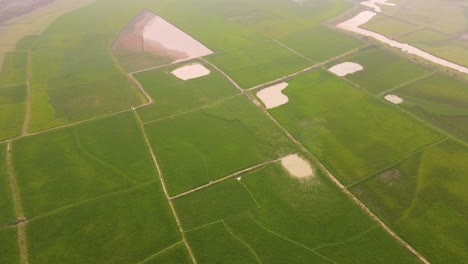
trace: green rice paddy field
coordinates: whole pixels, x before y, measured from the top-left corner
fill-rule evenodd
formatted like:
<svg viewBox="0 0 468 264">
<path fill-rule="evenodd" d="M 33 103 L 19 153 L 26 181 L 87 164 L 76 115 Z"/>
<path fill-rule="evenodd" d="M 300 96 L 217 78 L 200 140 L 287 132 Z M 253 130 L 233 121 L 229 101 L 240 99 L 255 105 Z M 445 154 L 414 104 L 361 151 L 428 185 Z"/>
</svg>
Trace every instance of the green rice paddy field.
<svg viewBox="0 0 468 264">
<path fill-rule="evenodd" d="M 468 97 L 467 83 L 416 63 L 402 55 L 327 27 L 328 21 L 353 7 L 350 2 L 338 0 L 297 1 L 283 0 L 234 1 L 226 0 L 97 0 L 91 4 L 64 15 L 39 35 L 26 37 L 17 44 L 18 50 L 7 54 L 0 74 L 0 263 L 304 263 L 424 263 L 397 238 L 405 241 L 431 263 L 466 263 L 468 197 L 466 191 L 468 171 Z M 128 63 L 140 61 L 138 55 L 112 53 L 112 45 L 120 30 L 144 9 L 154 12 L 195 38 L 215 53 L 204 58 L 164 66 L 168 60 L 157 61 L 149 68 L 132 73 Z M 427 23 L 400 18 L 409 11 L 386 8 L 386 15 L 367 25 L 371 29 L 383 29 L 392 36 L 401 35 Z M 280 79 L 289 84 L 282 92 L 288 102 L 268 110 L 257 94 L 265 84 Z M 282 164 L 281 158 L 296 153 L 311 167 L 312 175 L 297 178 Z M 197 62 L 211 71 L 209 75 L 184 81 L 171 74 L 173 70 Z M 326 70 L 342 61 L 362 64 L 363 70 L 342 78 Z M 397 95 L 405 101 L 396 106 L 382 98 L 388 94 Z M 442 22 L 438 28 L 454 34 L 461 29 Z M 139 89 L 138 84 L 151 98 L 151 104 Z M 16 223 L 23 212 L 26 222 Z M 388 233 L 383 226 L 387 225 L 396 235 Z M 406 0 L 394 0 L 403 6 Z M 429 0 L 432 7 L 439 0 Z M 311 69 L 289 76 L 314 65 Z M 366 205 L 372 214 L 362 209 Z"/>
</svg>

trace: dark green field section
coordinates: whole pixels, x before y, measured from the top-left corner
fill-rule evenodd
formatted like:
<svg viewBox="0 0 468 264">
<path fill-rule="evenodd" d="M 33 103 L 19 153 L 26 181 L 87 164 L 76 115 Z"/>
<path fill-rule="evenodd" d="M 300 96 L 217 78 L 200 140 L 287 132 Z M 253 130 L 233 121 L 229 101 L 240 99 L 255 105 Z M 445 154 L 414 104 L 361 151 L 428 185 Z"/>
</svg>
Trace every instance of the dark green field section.
<svg viewBox="0 0 468 264">
<path fill-rule="evenodd" d="M 364 202 L 384 220 L 389 223 L 392 229 L 398 233 L 433 263 L 465 263 L 468 255 L 465 249 L 468 242 L 466 235 L 468 231 L 466 224 L 468 217 L 468 196 L 466 191 L 468 170 L 468 148 L 451 141 L 446 141 L 438 145 L 430 147 L 414 155 L 403 160 L 398 164 L 352 188 L 353 192 L 357 194 Z"/>
<path fill-rule="evenodd" d="M 27 70 L 26 69 L 28 53 L 25 51 L 18 51 L 12 52 L 7 53 L 3 62 L 0 72 L 0 88 L 4 86 L 23 84 L 26 82 L 26 74 Z"/>
<path fill-rule="evenodd" d="M 283 238 L 265 229 L 257 223 L 248 215 L 242 215 L 242 216 L 227 220 L 226 225 L 228 229 L 247 245 L 248 245 L 262 263 L 315 263 L 319 264 L 324 263 L 333 263 L 319 255 L 312 250 Z"/>
<path fill-rule="evenodd" d="M 1 196 L 0 203 L 0 226 L 3 224 L 7 224 L 15 222 L 16 217 L 13 208 L 13 204 L 12 197 L 10 189 L 8 174 L 7 169 L 7 164 L 6 157 L 7 153 L 5 144 L 0 144 L 0 198 Z"/>
<path fill-rule="evenodd" d="M 188 240 L 191 245 L 198 262 L 201 263 L 246 263 L 259 263 L 255 254 L 243 241 L 232 235 L 223 222 L 219 222 L 186 233 L 186 235 Z"/>
<path fill-rule="evenodd" d="M 110 118 L 100 120 L 69 128 L 32 137 L 27 137 L 13 143 L 13 161 L 19 186 L 21 190 L 21 196 L 25 213 L 28 218 L 39 215 L 58 208 L 137 185 L 155 179 L 156 173 L 148 150 L 132 113 L 127 113 Z"/>
<path fill-rule="evenodd" d="M 376 264 L 395 263 L 421 263 L 419 259 L 409 251 L 407 250 L 395 240 L 393 238 L 389 237 L 387 233 L 381 229 L 375 228 L 358 237 L 353 238 L 348 241 L 341 242 L 336 244 L 317 249 L 317 252 L 336 263 L 350 264 L 361 263 L 372 263 Z"/>
<path fill-rule="evenodd" d="M 442 74 L 435 74 L 397 89 L 393 92 L 405 100 L 401 106 L 417 116 L 450 133 L 468 143 L 468 82 L 454 79 Z"/>
<path fill-rule="evenodd" d="M 187 250 L 184 244 L 182 242 L 170 248 L 157 253 L 157 254 L 141 262 L 141 264 L 163 264 L 161 263 L 168 264 L 188 264 L 193 263 Z"/>
<path fill-rule="evenodd" d="M 0 263 L 16 264 L 20 263 L 18 246 L 17 241 L 17 232 L 16 228 L 0 228 Z"/>
<path fill-rule="evenodd" d="M 232 78 L 243 88 L 248 88 L 268 82 L 299 71 L 311 65 L 312 63 L 273 41 L 267 41 L 254 44 L 240 49 L 219 54 L 208 57 L 209 60 L 220 68 Z"/>
<path fill-rule="evenodd" d="M 379 100 L 367 95 L 357 88 L 337 77 L 322 70 L 318 70 L 301 75 L 292 79 L 288 87 L 282 92 L 290 98 L 287 103 L 276 108 L 269 110 L 285 127 L 331 170 L 333 174 L 346 185 L 351 184 L 396 162 L 402 157 L 439 140 L 443 139 L 443 135 L 439 134 L 395 108 L 385 104 Z"/>
<path fill-rule="evenodd" d="M 316 62 L 320 62 L 325 61 L 344 53 L 363 46 L 364 42 L 358 40 L 341 33 L 332 30 L 322 26 L 315 26 L 313 27 L 291 33 L 280 38 L 279 41 L 299 53 Z"/>
<path fill-rule="evenodd" d="M 179 216 L 184 230 L 187 230 L 199 227 L 213 222 L 222 220 L 257 208 L 255 202 L 250 196 L 247 190 L 235 179 L 230 179 L 190 194 L 181 197 L 174 200 L 174 205 Z"/>
<path fill-rule="evenodd" d="M 158 182 L 143 185 L 69 208 L 63 209 L 41 218 L 36 219 L 28 223 L 27 231 L 29 256 L 31 263 L 100 263 L 136 263 L 142 261 L 164 249 L 178 242 L 182 239 L 168 203 Z"/>
<path fill-rule="evenodd" d="M 430 73 L 430 70 L 422 66 L 384 49 L 373 47 L 347 57 L 344 59 L 328 64 L 329 67 L 344 61 L 354 62 L 362 65 L 364 69 L 355 73 L 346 76 L 345 78 L 350 80 L 354 83 L 374 94 L 378 94 L 389 89 L 394 88 L 407 82 L 412 81 L 429 73 Z"/>
<path fill-rule="evenodd" d="M 172 196 L 195 188 L 240 170 L 289 154 L 297 152 L 296 147 L 262 112 L 244 97 L 236 97 L 215 105 L 171 119 L 156 123 L 152 123 L 146 126 L 146 131 L 160 163 L 169 192 Z"/>
<path fill-rule="evenodd" d="M 210 74 L 199 78 L 183 81 L 170 73 L 179 67 L 183 67 L 185 65 L 180 65 L 176 67 L 169 67 L 135 74 L 136 79 L 138 80 L 154 101 L 153 105 L 137 110 L 144 122 L 156 120 L 172 115 L 179 114 L 182 112 L 192 110 L 236 94 L 238 93 L 234 86 L 223 76 L 205 63 L 201 64 L 210 70 Z"/>
<path fill-rule="evenodd" d="M 24 119 L 26 106 L 25 105 L 26 95 L 26 91 L 27 87 L 23 83 L 23 85 L 3 87 L 4 88 L 0 87 L 0 139 L 5 139 L 12 138 L 20 134 Z"/>
<path fill-rule="evenodd" d="M 358 89 L 348 82 L 340 78 L 337 78 L 327 71 L 321 69 L 305 73 L 295 77 L 288 81 L 288 87 L 282 91 L 289 99 L 292 103 L 287 103 L 279 107 L 269 110 L 281 124 L 288 124 L 305 119 L 315 115 L 328 112 L 346 105 L 355 103 L 360 99 L 366 96 L 366 93 Z"/>
</svg>

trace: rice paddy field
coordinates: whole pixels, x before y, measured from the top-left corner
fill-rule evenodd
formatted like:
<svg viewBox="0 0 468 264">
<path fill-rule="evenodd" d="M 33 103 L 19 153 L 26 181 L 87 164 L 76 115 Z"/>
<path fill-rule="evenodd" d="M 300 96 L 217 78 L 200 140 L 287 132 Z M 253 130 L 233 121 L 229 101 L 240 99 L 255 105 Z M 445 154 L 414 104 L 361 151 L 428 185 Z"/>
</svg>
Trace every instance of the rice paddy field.
<svg viewBox="0 0 468 264">
<path fill-rule="evenodd" d="M 369 39 L 345 33 L 333 26 L 359 12 L 368 9 L 357 2 L 338 0 L 160 0 L 86 0 L 80 1 L 56 0 L 0 27 L 0 263 L 34 264 L 51 263 L 298 263 L 383 264 L 406 263 L 467 263 L 468 175 L 468 84 L 464 78 L 446 74 L 442 67 L 427 67 L 422 62 Z M 468 7 L 463 1 L 419 1 L 394 0 L 397 6 L 389 6 L 362 28 L 373 30 L 463 64 L 465 40 L 459 38 L 466 30 L 459 9 Z M 162 34 L 158 42 L 147 36 L 151 23 L 159 18 L 177 34 Z M 210 52 L 195 57 L 194 45 L 179 45 L 182 38 Z M 341 72 L 331 69 L 342 63 Z"/>
</svg>

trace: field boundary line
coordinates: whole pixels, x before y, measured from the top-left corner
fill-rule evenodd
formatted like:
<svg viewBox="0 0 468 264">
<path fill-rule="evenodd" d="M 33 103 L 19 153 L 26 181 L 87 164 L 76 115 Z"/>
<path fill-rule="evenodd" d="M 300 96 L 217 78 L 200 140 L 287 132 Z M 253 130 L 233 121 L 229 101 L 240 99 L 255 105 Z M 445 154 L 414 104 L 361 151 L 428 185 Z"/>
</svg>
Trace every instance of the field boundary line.
<svg viewBox="0 0 468 264">
<path fill-rule="evenodd" d="M 318 246 L 313 249 L 314 251 L 329 247 L 331 247 L 339 245 L 348 243 L 359 239 L 365 236 L 374 230 L 378 227 L 378 225 L 374 225 L 374 226 L 356 236 L 350 238 L 339 242 L 331 243 L 327 244 L 323 244 Z"/>
<path fill-rule="evenodd" d="M 252 193 L 248 187 L 243 183 L 241 178 L 238 178 L 238 181 L 248 193 L 253 201 L 254 201 L 257 207 L 257 208 L 261 208 L 261 207 L 257 200 Z"/>
<path fill-rule="evenodd" d="M 23 136 L 28 134 L 28 130 L 31 117 L 31 102 L 32 98 L 31 95 L 32 91 L 31 86 L 31 76 L 32 58 L 32 54 L 31 50 L 28 50 L 27 55 L 26 76 L 26 88 L 25 109 L 25 113 L 23 122 L 22 126 L 21 135 Z"/>
<path fill-rule="evenodd" d="M 376 177 L 377 175 L 386 171 L 397 165 L 405 159 L 409 158 L 423 151 L 428 148 L 441 144 L 449 139 L 448 135 L 446 137 L 440 140 L 435 141 L 413 151 L 406 154 L 394 162 L 393 162 L 389 165 L 383 168 L 371 173 L 363 178 L 356 181 L 348 185 L 346 185 L 346 188 L 351 188 L 364 182 L 371 178 Z"/>
<path fill-rule="evenodd" d="M 439 71 L 434 70 L 430 72 L 421 76 L 406 82 L 398 85 L 392 88 L 388 89 L 384 91 L 383 91 L 376 96 L 381 97 L 386 94 L 397 89 L 405 86 L 416 82 L 420 80 L 424 79 L 438 72 Z"/>
<path fill-rule="evenodd" d="M 156 178 L 155 180 L 151 180 L 146 182 L 134 185 L 130 187 L 119 190 L 101 195 L 94 197 L 86 199 L 60 207 L 44 213 L 40 215 L 28 219 L 28 222 L 32 222 L 37 220 L 57 213 L 62 211 L 82 205 L 91 202 L 99 200 L 105 198 L 109 196 L 117 195 L 121 193 L 127 192 L 145 185 L 148 185 L 152 183 L 157 182 Z"/>
<path fill-rule="evenodd" d="M 11 84 L 3 86 L 0 86 L 0 89 L 12 87 L 23 85 L 25 85 L 28 83 L 26 82 L 21 82 L 23 83 Z"/>
<path fill-rule="evenodd" d="M 249 245 L 239 237 L 235 234 L 234 233 L 228 226 L 225 222 L 224 219 L 222 222 L 225 228 L 230 234 L 233 237 L 246 247 L 254 256 L 258 262 L 258 263 L 263 264 L 263 263 L 259 257 L 250 245 Z"/>
<path fill-rule="evenodd" d="M 149 260 L 150 260 L 154 258 L 160 254 L 161 254 L 183 243 L 183 241 L 181 240 L 169 246 L 154 254 L 143 260 L 139 262 L 136 263 L 139 264 L 143 264 Z"/>
<path fill-rule="evenodd" d="M 331 262 L 332 263 L 337 264 L 337 263 L 318 253 L 313 249 L 306 246 L 294 240 L 288 238 L 264 226 L 260 223 L 252 216 L 250 212 L 248 214 L 249 216 L 256 225 L 267 232 L 272 234 L 277 237 L 289 242 L 309 251 L 318 256 Z"/>
<path fill-rule="evenodd" d="M 292 136 L 292 134 L 271 115 L 262 104 L 258 103 L 254 96 L 241 89 L 238 84 L 233 81 L 228 75 L 212 64 L 215 69 L 216 69 L 222 73 L 225 76 L 237 87 L 242 90 L 243 94 L 262 110 L 262 112 L 280 128 L 287 137 L 291 140 L 302 150 L 306 153 L 309 153 L 311 158 L 319 167 L 330 180 L 346 195 L 365 213 L 372 219 L 376 222 L 391 236 L 395 239 L 401 244 L 408 250 L 419 258 L 422 263 L 429 264 L 431 263 L 420 253 L 392 230 L 376 215 L 360 200 L 355 196 L 321 163 L 319 159 L 300 142 Z M 366 45 L 354 51 L 355 52 L 369 45 Z M 343 56 L 348 56 L 346 55 L 340 55 Z"/>
<path fill-rule="evenodd" d="M 297 76 L 301 74 L 324 66 L 324 65 L 336 60 L 343 58 L 358 52 L 371 46 L 371 44 L 367 44 L 362 46 L 346 52 L 326 60 L 305 68 L 297 72 L 287 75 L 286 75 L 275 80 L 264 83 L 250 88 L 244 89 L 242 90 L 252 91 L 250 90 L 255 90 L 260 88 L 264 88 L 273 84 L 281 82 L 293 77 Z"/>
<path fill-rule="evenodd" d="M 8 142 L 6 150 L 6 162 L 10 191 L 12 197 L 15 214 L 18 222 L 17 227 L 17 241 L 19 250 L 20 260 L 20 264 L 29 264 L 28 255 L 28 250 L 26 232 L 26 222 L 27 220 L 24 214 L 21 199 L 20 192 L 17 181 L 13 165 L 12 156 L 12 149 L 11 142 Z"/>
<path fill-rule="evenodd" d="M 282 46 L 293 53 L 315 64 L 318 62 L 314 61 L 308 57 L 300 53 L 289 47 L 285 44 L 279 41 L 280 40 L 272 39 L 273 41 L 281 46 Z"/>
<path fill-rule="evenodd" d="M 281 159 L 276 159 L 272 160 L 269 160 L 250 167 L 237 171 L 221 178 L 211 181 L 208 183 L 195 188 L 185 192 L 176 195 L 174 196 L 168 198 L 172 200 L 173 200 L 190 194 L 198 191 L 208 187 L 224 181 L 228 179 L 248 173 L 256 170 L 265 166 L 279 161 Z"/>
<path fill-rule="evenodd" d="M 148 138 L 145 130 L 144 125 L 140 117 L 136 111 L 133 111 L 135 117 L 137 121 L 146 144 L 149 151 L 151 155 L 153 162 L 158 173 L 158 177 L 161 183 L 162 188 L 164 193 L 172 212 L 177 224 L 180 233 L 185 246 L 188 251 L 192 261 L 195 264 L 197 264 L 197 261 L 193 252 L 185 236 L 181 223 L 180 219 L 179 219 L 172 201 L 169 195 L 164 178 L 159 162 L 154 151 Z"/>
<path fill-rule="evenodd" d="M 202 106 L 196 108 L 181 112 L 168 116 L 164 117 L 154 120 L 142 123 L 145 125 L 156 123 L 158 123 L 173 119 L 183 115 L 187 114 L 200 110 L 204 109 L 229 100 L 242 95 L 241 93 L 237 93 L 237 94 L 227 97 L 221 99 Z"/>
</svg>

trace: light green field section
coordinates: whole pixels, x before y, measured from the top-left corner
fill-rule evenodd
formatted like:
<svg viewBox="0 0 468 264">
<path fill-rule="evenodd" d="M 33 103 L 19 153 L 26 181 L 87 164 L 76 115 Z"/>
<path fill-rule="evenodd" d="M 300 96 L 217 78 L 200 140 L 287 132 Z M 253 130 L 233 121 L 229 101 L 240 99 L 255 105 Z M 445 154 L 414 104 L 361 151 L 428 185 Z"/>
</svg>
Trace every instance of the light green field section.
<svg viewBox="0 0 468 264">
<path fill-rule="evenodd" d="M 303 58 L 277 43 L 273 41 L 267 41 L 258 43 L 236 50 L 218 54 L 208 57 L 208 60 L 212 62 L 232 78 L 243 88 L 248 88 L 268 82 L 299 71 L 313 63 Z"/>
<path fill-rule="evenodd" d="M 136 187 L 70 208 L 60 210 L 50 215 L 30 221 L 27 228 L 29 260 L 33 263 L 48 263 L 52 260 L 57 263 L 137 263 L 176 243 L 182 239 L 168 203 L 158 182 Z"/>
<path fill-rule="evenodd" d="M 309 249 L 281 237 L 265 229 L 254 221 L 250 215 L 246 214 L 226 221 L 227 227 L 232 233 L 247 245 L 248 245 L 262 263 L 315 263 L 319 264 L 324 263 L 333 263 Z"/>
<path fill-rule="evenodd" d="M 248 263 L 259 263 L 256 256 L 250 248 L 246 244 L 231 233 L 221 221 L 189 232 L 186 235 L 189 242 L 199 263 L 237 263 L 241 264 Z"/>
<path fill-rule="evenodd" d="M 15 214 L 13 209 L 13 205 L 12 196 L 10 190 L 8 174 L 7 169 L 6 155 L 7 155 L 6 147 L 5 143 L 0 146 L 0 197 L 3 197 L 0 200 L 0 212 L 2 212 L 0 215 L 0 224 L 6 224 L 15 222 Z"/>
<path fill-rule="evenodd" d="M 380 33 L 388 37 L 396 37 L 402 34 L 404 34 L 414 30 L 418 28 L 418 26 L 393 17 L 381 15 L 378 15 L 373 18 L 367 23 L 359 27 L 366 29 L 376 32 Z"/>
<path fill-rule="evenodd" d="M 5 139 L 12 138 L 19 135 L 23 124 L 25 113 L 26 108 L 25 104 L 26 96 L 26 85 L 19 85 L 17 86 L 12 86 L 0 88 L 0 139 Z"/>
<path fill-rule="evenodd" d="M 159 252 L 155 255 L 139 263 L 144 264 L 188 264 L 193 263 L 187 250 L 184 244 L 180 243 L 175 246 L 163 251 Z"/>
<path fill-rule="evenodd" d="M 334 175 L 346 185 L 350 184 L 367 176 L 396 162 L 402 157 L 427 145 L 442 139 L 442 135 L 437 133 L 396 109 L 386 105 L 374 98 L 367 97 L 346 105 L 335 110 L 313 116 L 307 119 L 286 125 L 289 131 L 299 140 L 320 160 L 331 170 Z M 311 99 L 311 104 L 316 100 L 323 100 L 320 98 Z"/>
<path fill-rule="evenodd" d="M 184 230 L 193 229 L 210 223 L 228 218 L 256 208 L 255 202 L 250 196 L 247 190 L 235 179 L 230 179 L 206 188 L 181 197 L 173 200 L 175 207 L 181 221 Z"/>
<path fill-rule="evenodd" d="M 351 50 L 355 49 L 363 45 L 363 42 L 338 32 L 332 30 L 322 26 L 315 26 L 300 31 L 296 31 L 280 38 L 279 41 L 295 51 L 316 62 L 321 62 L 327 60 Z"/>
<path fill-rule="evenodd" d="M 156 154 L 159 160 L 170 195 L 175 195 L 195 188 L 235 172 L 288 154 L 297 152 L 296 148 L 290 140 L 254 105 L 244 97 L 236 97 L 227 101 L 172 119 L 157 123 L 152 123 L 146 126 L 146 131 Z"/>
<path fill-rule="evenodd" d="M 36 131 L 66 123 L 78 121 L 92 117 L 99 116 L 126 109 L 142 103 L 143 99 L 138 91 L 122 73 L 116 64 L 109 50 L 110 44 L 117 33 L 129 20 L 133 16 L 151 3 L 150 1 L 117 1 L 101 0 L 59 18 L 43 33 L 38 37 L 37 41 L 33 46 L 31 72 L 32 108 L 31 131 Z"/>
<path fill-rule="evenodd" d="M 26 82 L 26 71 L 27 59 L 28 53 L 24 51 L 19 51 L 15 52 L 11 52 L 7 53 L 4 59 L 2 67 L 0 69 L 0 88 L 4 86 L 23 84 Z"/>
<path fill-rule="evenodd" d="M 333 245 L 318 249 L 317 252 L 335 262 L 336 263 L 350 264 L 361 263 L 387 264 L 394 263 L 421 263 L 419 259 L 409 251 L 404 248 L 395 240 L 389 237 L 387 233 L 381 229 L 375 228 L 366 233 L 362 236 L 358 237 Z"/>
<path fill-rule="evenodd" d="M 154 101 L 153 105 L 139 109 L 138 112 L 144 122 L 152 121 L 198 108 L 215 101 L 221 100 L 238 93 L 234 86 L 221 74 L 205 63 L 203 66 L 210 70 L 210 74 L 199 78 L 184 81 L 171 74 L 172 71 L 186 65 L 182 65 L 175 67 L 171 67 L 135 74 L 135 76 Z"/>
<path fill-rule="evenodd" d="M 354 83 L 374 94 L 377 94 L 386 90 L 394 88 L 405 83 L 416 79 L 426 74 L 430 73 L 430 70 L 412 62 L 402 57 L 392 53 L 382 48 L 371 48 L 361 52 L 350 56 L 337 62 L 331 63 L 326 67 L 330 67 L 344 61 L 354 62 L 360 64 L 364 69 L 355 73 L 346 76 L 345 78 L 350 80 Z"/>
<path fill-rule="evenodd" d="M 14 264 L 18 264 L 20 263 L 18 246 L 17 241 L 17 232 L 16 228 L 6 228 L 4 229 L 0 229 L 0 262 L 3 263 Z"/>
<path fill-rule="evenodd" d="M 358 89 L 345 80 L 338 78 L 326 71 L 321 69 L 299 75 L 288 81 L 288 87 L 282 91 L 291 101 L 279 107 L 268 110 L 274 115 L 277 120 L 283 124 L 287 124 L 307 118 L 319 114 L 324 113 L 354 102 L 366 96 L 366 93 Z"/>
<path fill-rule="evenodd" d="M 403 42 L 411 43 L 415 46 L 419 48 L 440 56 L 461 65 L 468 66 L 468 51 L 468 43 L 467 39 L 462 39 L 462 36 L 455 37 L 448 35 L 442 34 L 438 32 L 430 30 L 420 30 L 410 34 L 405 35 L 398 39 Z"/>
<path fill-rule="evenodd" d="M 418 116 L 463 140 L 468 143 L 468 82 L 454 79 L 442 74 L 435 74 L 400 88 L 393 92 L 404 99 L 404 101 L 401 106 Z"/>
<path fill-rule="evenodd" d="M 446 141 L 438 145 L 431 147 L 403 160 L 392 168 L 379 174 L 352 188 L 353 192 L 357 194 L 369 207 L 387 222 L 399 234 L 412 245 L 432 263 L 465 263 L 468 258 L 468 254 L 465 249 L 468 241 L 465 235 L 468 231 L 466 224 L 468 208 L 468 197 L 466 192 L 468 168 L 466 161 L 468 157 L 468 152 L 467 148 L 451 141 Z"/>
<path fill-rule="evenodd" d="M 35 216 L 78 202 L 134 186 L 154 179 L 156 173 L 148 150 L 132 113 L 126 113 L 115 117 L 96 121 L 90 123 L 32 137 L 27 137 L 13 143 L 13 161 L 19 186 L 21 190 L 23 207 L 28 218 Z"/>
</svg>

